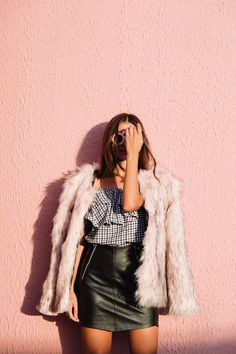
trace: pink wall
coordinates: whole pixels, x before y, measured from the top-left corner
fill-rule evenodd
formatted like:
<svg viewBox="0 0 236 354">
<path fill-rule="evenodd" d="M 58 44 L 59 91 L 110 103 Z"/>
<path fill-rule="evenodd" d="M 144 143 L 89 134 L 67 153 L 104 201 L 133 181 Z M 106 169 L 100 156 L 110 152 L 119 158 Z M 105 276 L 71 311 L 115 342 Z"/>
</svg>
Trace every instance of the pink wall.
<svg viewBox="0 0 236 354">
<path fill-rule="evenodd" d="M 80 353 L 80 328 L 63 315 L 56 318 L 39 315 L 35 310 L 41 287 L 49 266 L 50 246 L 49 236 L 57 204 L 63 173 L 74 168 L 76 164 L 98 157 L 97 148 L 104 125 L 113 115 L 123 111 L 133 112 L 141 118 L 146 128 L 156 158 L 184 180 L 182 200 L 185 215 L 186 235 L 194 278 L 201 306 L 200 316 L 168 317 L 160 316 L 159 353 L 236 353 L 235 278 L 235 229 L 236 223 L 235 162 L 236 54 L 236 4 L 234 0 L 150 1 L 1 1 L 0 9 L 1 77 L 1 223 L 1 322 L 0 353 L 17 354 Z M 113 348 L 115 353 L 128 353 L 126 335 L 114 334 Z"/>
</svg>

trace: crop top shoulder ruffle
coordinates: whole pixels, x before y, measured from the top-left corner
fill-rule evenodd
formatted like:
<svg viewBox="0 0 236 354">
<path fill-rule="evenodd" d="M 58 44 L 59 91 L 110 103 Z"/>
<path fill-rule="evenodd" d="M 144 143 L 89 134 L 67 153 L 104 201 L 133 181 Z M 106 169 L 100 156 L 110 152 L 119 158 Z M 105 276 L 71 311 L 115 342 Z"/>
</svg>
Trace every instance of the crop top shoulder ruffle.
<svg viewBox="0 0 236 354">
<path fill-rule="evenodd" d="M 123 190 L 120 188 L 98 188 L 96 191 L 91 205 L 84 216 L 84 220 L 85 240 L 90 241 L 104 243 L 112 237 L 112 233 L 117 235 L 117 233 L 122 234 L 122 243 L 126 238 L 126 243 L 129 241 L 141 240 L 147 225 L 147 212 L 143 206 L 139 210 L 135 210 L 130 212 L 124 211 L 122 207 L 123 203 Z"/>
</svg>

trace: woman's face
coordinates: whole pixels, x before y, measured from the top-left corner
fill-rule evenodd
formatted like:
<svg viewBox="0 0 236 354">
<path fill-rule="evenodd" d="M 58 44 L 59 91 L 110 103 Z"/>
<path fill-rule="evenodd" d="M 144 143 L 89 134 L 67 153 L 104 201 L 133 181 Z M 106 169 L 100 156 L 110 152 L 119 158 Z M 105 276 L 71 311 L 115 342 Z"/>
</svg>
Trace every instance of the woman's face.
<svg viewBox="0 0 236 354">
<path fill-rule="evenodd" d="M 119 161 L 123 161 L 127 159 L 126 145 L 125 140 L 124 138 L 123 141 L 123 142 L 119 144 L 117 144 L 118 150 L 118 159 Z M 135 125 L 129 122 L 123 121 L 125 122 L 120 122 L 118 128 L 118 132 L 123 133 L 125 137 L 125 133 L 126 129 L 132 125 L 135 126 Z M 114 133 L 113 138 L 113 139 L 117 138 Z"/>
</svg>

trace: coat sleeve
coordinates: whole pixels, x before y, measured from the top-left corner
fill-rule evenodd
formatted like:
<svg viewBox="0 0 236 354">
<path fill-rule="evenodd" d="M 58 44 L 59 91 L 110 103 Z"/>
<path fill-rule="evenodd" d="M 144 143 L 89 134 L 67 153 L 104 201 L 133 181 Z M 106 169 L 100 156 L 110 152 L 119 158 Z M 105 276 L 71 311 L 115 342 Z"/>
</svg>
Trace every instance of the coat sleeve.
<svg viewBox="0 0 236 354">
<path fill-rule="evenodd" d="M 78 171 L 71 171 L 64 181 L 62 191 L 59 198 L 59 205 L 56 214 L 53 219 L 53 228 L 51 233 L 52 251 L 51 249 L 50 267 L 46 278 L 43 284 L 41 296 L 40 300 L 36 307 L 37 310 L 43 314 L 56 316 L 58 313 L 54 309 L 55 292 L 57 279 L 58 269 L 60 263 L 61 251 L 61 247 L 64 241 L 65 241 L 66 235 L 70 221 L 72 211 L 77 191 L 81 177 Z"/>
<path fill-rule="evenodd" d="M 188 256 L 188 252 L 185 238 L 184 221 L 180 198 L 180 194 L 182 187 L 182 181 L 172 175 L 171 174 L 168 194 L 169 196 L 169 203 L 166 212 L 165 222 L 166 234 L 166 273 L 167 281 L 168 303 L 168 310 L 169 314 L 180 315 L 195 314 L 199 313 L 200 309 L 196 293 L 194 287 L 192 274 Z"/>
</svg>

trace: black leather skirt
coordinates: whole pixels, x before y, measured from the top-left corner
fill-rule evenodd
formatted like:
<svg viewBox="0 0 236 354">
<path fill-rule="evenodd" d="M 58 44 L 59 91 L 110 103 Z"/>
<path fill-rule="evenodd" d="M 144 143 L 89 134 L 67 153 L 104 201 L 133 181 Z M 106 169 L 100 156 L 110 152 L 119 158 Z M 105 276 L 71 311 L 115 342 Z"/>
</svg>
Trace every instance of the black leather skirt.
<svg viewBox="0 0 236 354">
<path fill-rule="evenodd" d="M 90 243 L 84 240 L 84 248 L 82 252 L 75 283 L 75 291 L 78 301 L 78 317 L 82 326 L 101 329 L 115 332 L 149 327 L 154 325 L 159 326 L 158 321 L 159 314 L 157 307 L 151 307 L 147 308 L 139 305 L 135 299 L 134 294 L 137 286 L 137 282 L 134 273 L 140 262 L 141 249 L 144 246 L 140 243 L 133 243 L 123 246 L 114 246 L 95 243 Z"/>
</svg>

